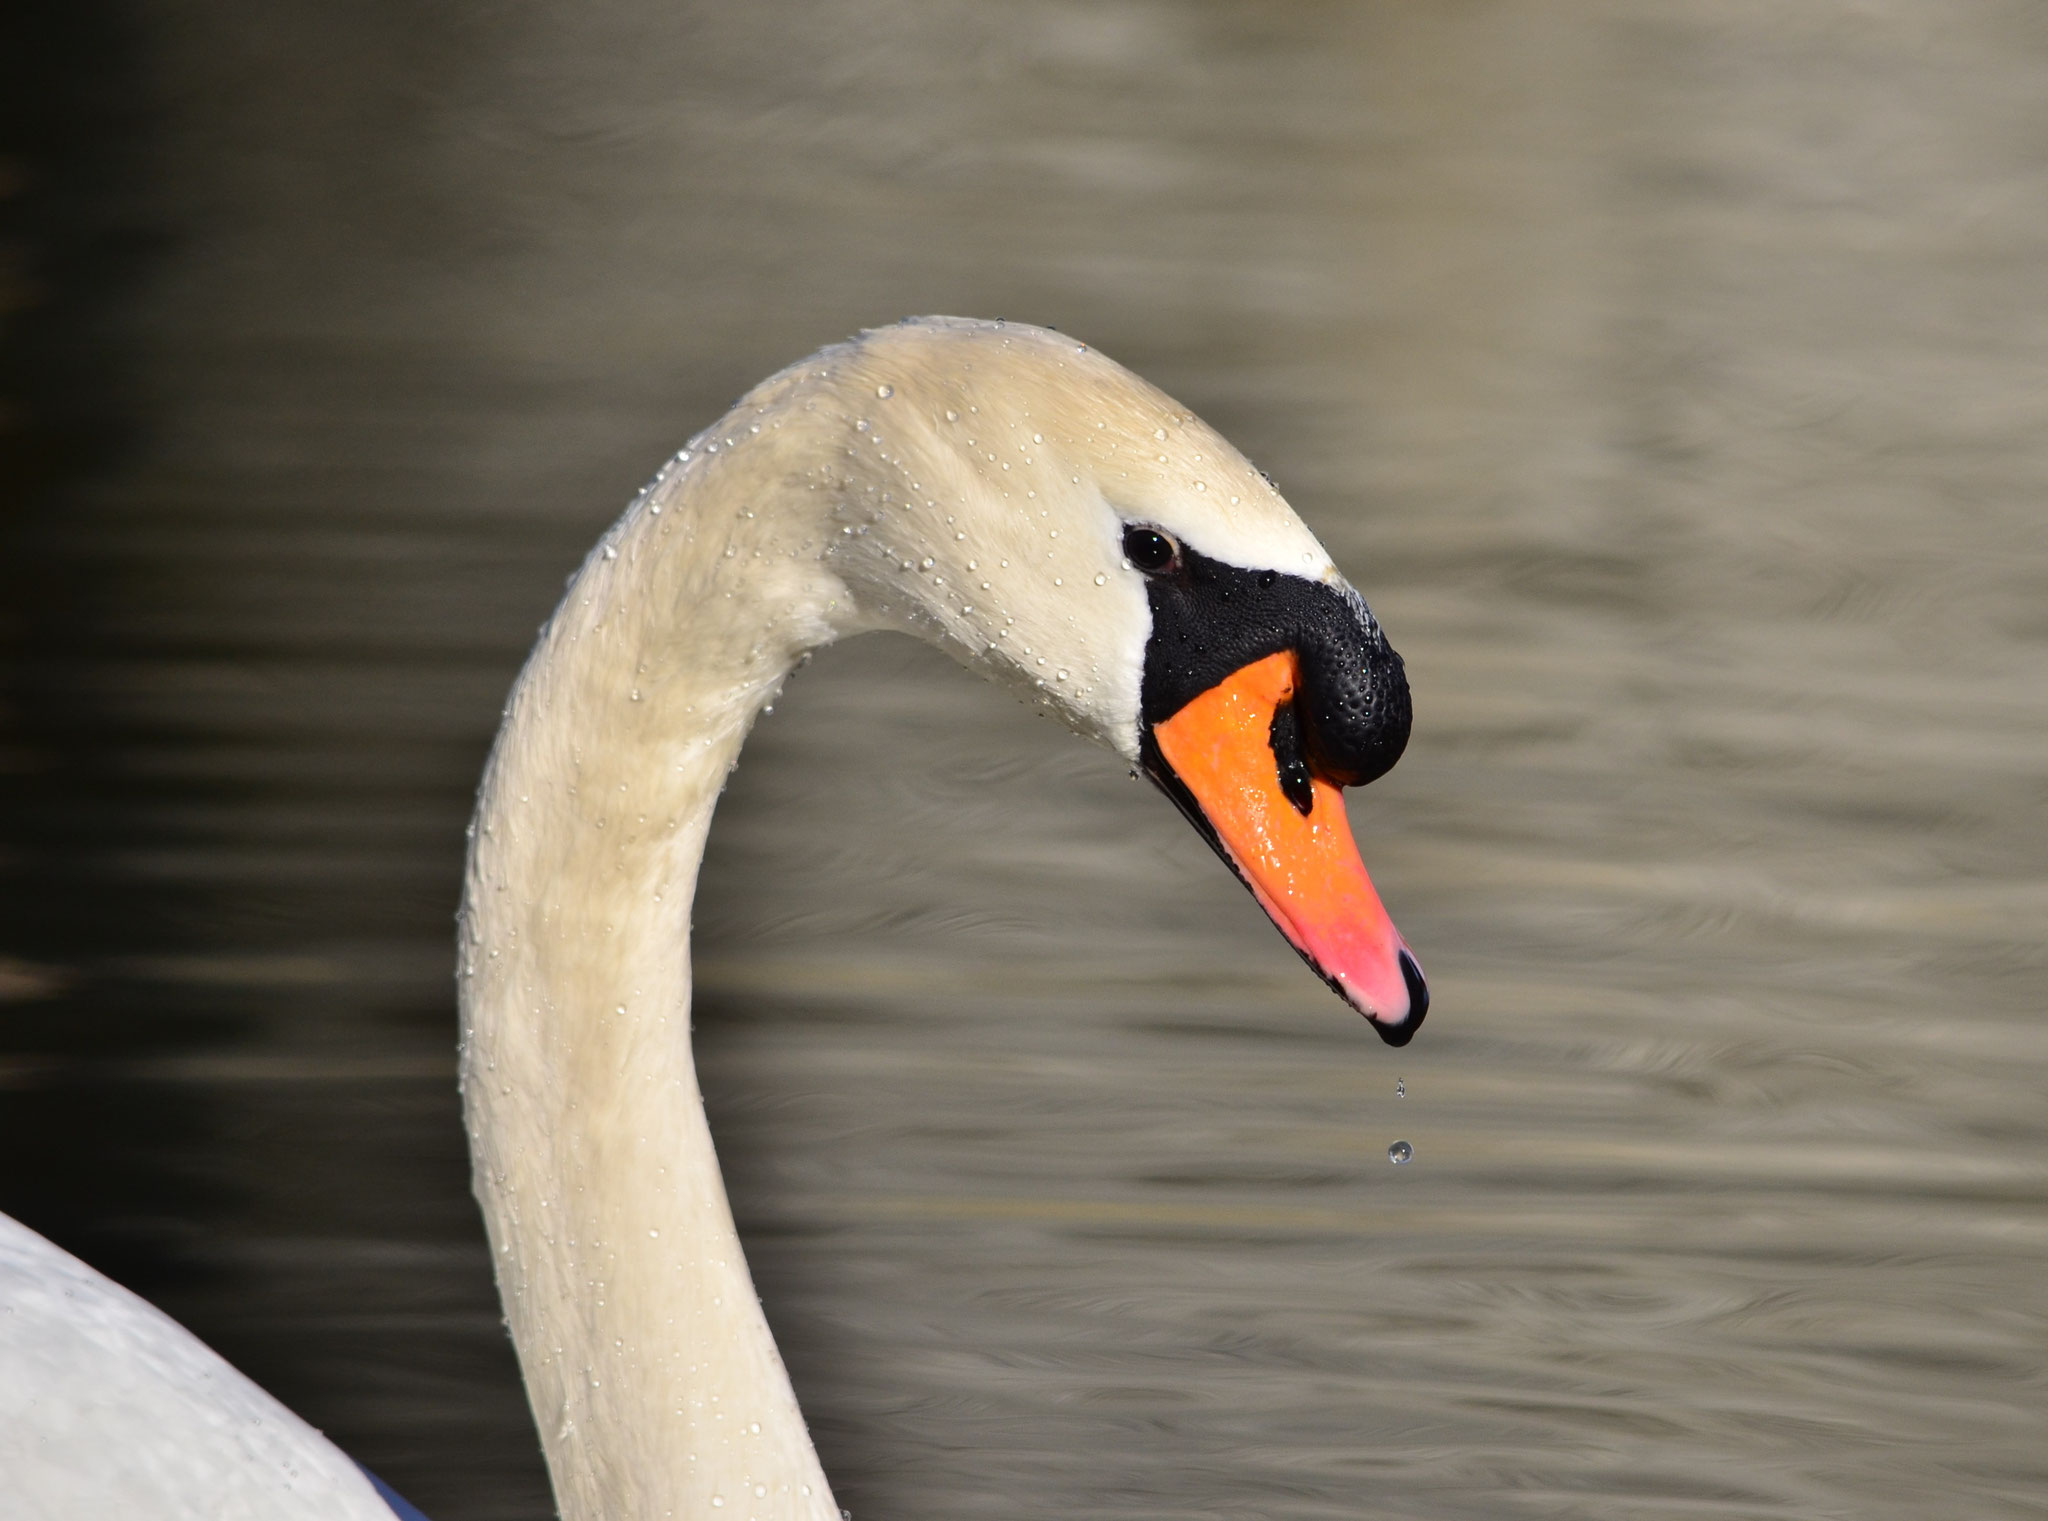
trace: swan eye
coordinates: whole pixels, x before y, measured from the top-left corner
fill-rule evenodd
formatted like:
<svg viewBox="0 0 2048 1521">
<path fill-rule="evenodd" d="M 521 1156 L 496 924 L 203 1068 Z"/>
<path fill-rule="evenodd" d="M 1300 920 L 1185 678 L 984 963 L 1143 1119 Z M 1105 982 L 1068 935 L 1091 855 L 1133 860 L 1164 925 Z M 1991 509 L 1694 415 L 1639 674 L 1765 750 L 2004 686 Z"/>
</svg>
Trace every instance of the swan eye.
<svg viewBox="0 0 2048 1521">
<path fill-rule="evenodd" d="M 1123 554 L 1134 567 L 1147 574 L 1160 574 L 1174 569 L 1178 560 L 1178 547 L 1172 539 L 1150 528 L 1131 527 L 1125 530 L 1122 541 Z"/>
</svg>

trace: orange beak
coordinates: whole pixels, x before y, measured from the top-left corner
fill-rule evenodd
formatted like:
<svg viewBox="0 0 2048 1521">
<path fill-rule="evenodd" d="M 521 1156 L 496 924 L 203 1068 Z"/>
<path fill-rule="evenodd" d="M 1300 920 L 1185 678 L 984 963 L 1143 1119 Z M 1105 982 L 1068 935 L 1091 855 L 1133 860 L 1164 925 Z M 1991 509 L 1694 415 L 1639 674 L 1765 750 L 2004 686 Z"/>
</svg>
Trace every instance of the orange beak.
<svg viewBox="0 0 2048 1521">
<path fill-rule="evenodd" d="M 1319 777 L 1281 737 L 1294 735 L 1292 702 L 1299 679 L 1297 657 L 1283 651 L 1248 664 L 1153 727 L 1152 740 L 1172 775 L 1165 788 L 1241 878 L 1295 950 L 1392 1045 L 1405 1045 L 1422 1021 L 1429 999 L 1419 966 L 1392 923 L 1360 859 L 1338 787 Z"/>
</svg>

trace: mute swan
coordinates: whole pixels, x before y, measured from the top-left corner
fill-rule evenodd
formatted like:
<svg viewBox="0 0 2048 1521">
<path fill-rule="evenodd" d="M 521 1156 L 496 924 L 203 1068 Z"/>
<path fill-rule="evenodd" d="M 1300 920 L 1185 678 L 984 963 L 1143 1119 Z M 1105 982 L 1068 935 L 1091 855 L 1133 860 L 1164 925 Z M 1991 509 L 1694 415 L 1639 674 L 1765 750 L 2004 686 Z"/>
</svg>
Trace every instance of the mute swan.
<svg viewBox="0 0 2048 1521">
<path fill-rule="evenodd" d="M 511 694 L 472 825 L 459 943 L 462 1082 L 477 1194 L 562 1516 L 572 1521 L 673 1517 L 838 1521 L 834 1504 L 744 1264 L 700 1099 L 690 1045 L 690 902 L 716 798 L 754 719 L 811 649 L 868 629 L 916 632 L 1053 712 L 1151 776 L 1243 881 L 1302 957 L 1393 1044 L 1406 1043 L 1427 1010 L 1426 985 L 1360 864 L 1338 792 L 1393 765 L 1410 727 L 1406 677 L 1371 613 L 1270 483 L 1193 414 L 1088 347 L 1032 327 L 930 317 L 863 334 L 771 377 L 669 463 L 601 540 L 569 587 Z M 104 1515 L 118 1469 L 123 1517 L 299 1515 L 388 1521 L 391 1513 L 339 1453 L 169 1321 L 18 1227 L 0 1237 L 0 1287 L 18 1312 L 40 1272 L 44 1299 L 0 1329 L 0 1444 L 27 1455 L 32 1516 Z M 88 1309 L 83 1331 L 49 1300 L 58 1281 Z M 132 1386 L 134 1399 L 94 1405 L 90 1390 Z M 155 1423 L 149 1401 L 172 1401 L 177 1427 Z M 60 1402 L 23 1392 L 40 1375 Z"/>
</svg>

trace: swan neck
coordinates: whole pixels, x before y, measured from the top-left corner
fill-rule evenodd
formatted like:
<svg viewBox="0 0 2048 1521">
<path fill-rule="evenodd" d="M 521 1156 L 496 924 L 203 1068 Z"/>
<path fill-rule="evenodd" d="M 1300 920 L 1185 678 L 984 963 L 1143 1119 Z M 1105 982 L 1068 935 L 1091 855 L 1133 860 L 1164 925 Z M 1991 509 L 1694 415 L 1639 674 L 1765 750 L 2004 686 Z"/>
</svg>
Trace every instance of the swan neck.
<svg viewBox="0 0 2048 1521">
<path fill-rule="evenodd" d="M 696 449 L 654 483 L 586 561 L 514 689 L 479 799 L 465 889 L 460 951 L 464 1099 L 475 1177 L 508 1322 L 566 1521 L 720 1515 L 836 1521 L 837 1513 L 746 1269 L 705 1118 L 690 1046 L 689 909 L 715 801 L 752 720 L 804 653 L 834 636 L 848 612 L 844 590 L 816 553 L 804 502 L 779 497 L 775 470 L 749 471 Z"/>
</svg>

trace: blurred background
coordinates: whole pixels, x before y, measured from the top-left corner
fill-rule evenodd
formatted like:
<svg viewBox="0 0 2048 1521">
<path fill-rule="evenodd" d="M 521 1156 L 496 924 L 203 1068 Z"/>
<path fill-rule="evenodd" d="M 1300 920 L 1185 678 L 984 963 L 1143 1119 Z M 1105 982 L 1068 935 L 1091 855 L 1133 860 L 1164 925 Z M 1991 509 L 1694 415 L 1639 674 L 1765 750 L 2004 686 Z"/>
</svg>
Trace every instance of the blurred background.
<svg viewBox="0 0 2048 1521">
<path fill-rule="evenodd" d="M 863 326 L 935 311 L 1055 324 L 1164 385 L 1264 465 L 1366 593 L 1410 664 L 1418 722 L 1404 763 L 1351 802 L 1366 859 L 1434 984 L 1429 1028 L 1397 1054 L 1331 1000 L 1167 804 L 1105 756 L 906 640 L 857 640 L 816 660 L 757 731 L 715 825 L 698 913 L 703 1077 L 751 1261 L 841 1501 L 859 1517 L 2038 1517 L 2048 1513 L 2048 957 L 2048 10 L 2024 3 L 1084 0 L 538 4 L 74 0 L 14 7 L 1 22 L 0 1206 L 155 1300 L 443 1521 L 546 1517 L 546 1490 L 469 1192 L 454 1089 L 450 946 L 464 821 L 503 693 L 566 573 L 654 467 L 755 379 Z"/>
</svg>

